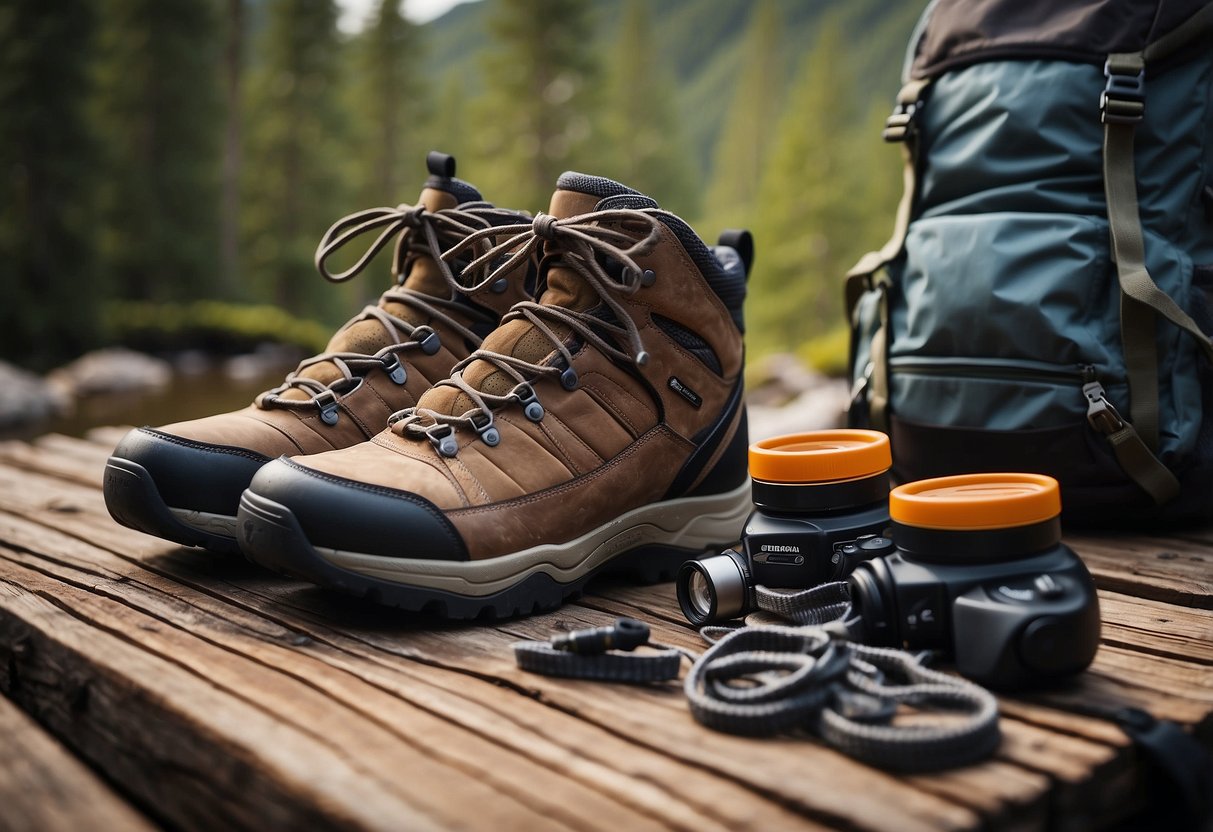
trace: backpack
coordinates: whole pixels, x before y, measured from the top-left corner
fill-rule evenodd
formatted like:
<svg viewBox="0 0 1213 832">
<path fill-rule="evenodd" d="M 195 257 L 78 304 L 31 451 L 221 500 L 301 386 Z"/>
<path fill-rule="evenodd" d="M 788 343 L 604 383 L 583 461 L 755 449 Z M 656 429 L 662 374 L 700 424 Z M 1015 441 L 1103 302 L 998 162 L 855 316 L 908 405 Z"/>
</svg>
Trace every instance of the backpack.
<svg viewBox="0 0 1213 832">
<path fill-rule="evenodd" d="M 1213 302 L 1213 3 L 1176 0 L 937 0 L 929 5 L 911 41 L 901 90 L 883 136 L 903 146 L 906 187 L 890 242 L 861 259 L 846 277 L 846 302 L 852 328 L 850 424 L 890 433 L 895 476 L 902 481 L 977 471 L 1030 471 L 1054 475 L 1061 483 L 1066 520 L 1088 522 L 1173 520 L 1213 515 Z"/>
</svg>

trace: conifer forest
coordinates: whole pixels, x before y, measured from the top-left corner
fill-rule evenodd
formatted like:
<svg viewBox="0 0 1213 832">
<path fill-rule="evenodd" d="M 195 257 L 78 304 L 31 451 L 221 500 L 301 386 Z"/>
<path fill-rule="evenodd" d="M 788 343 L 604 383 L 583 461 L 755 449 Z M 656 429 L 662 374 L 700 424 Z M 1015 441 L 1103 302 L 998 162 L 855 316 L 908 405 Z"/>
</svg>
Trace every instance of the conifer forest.
<svg viewBox="0 0 1213 832">
<path fill-rule="evenodd" d="M 900 190 L 900 152 L 879 138 L 899 82 L 904 49 L 923 3 L 882 0 L 479 0 L 419 25 L 399 0 L 377 0 L 356 28 L 337 26 L 342 4 L 327 0 L 2 0 L 0 21 L 0 359 L 41 372 L 95 347 L 113 344 L 223 350 L 225 339 L 277 339 L 319 350 L 331 329 L 387 287 L 388 258 L 347 284 L 331 285 L 318 276 L 312 260 L 321 235 L 336 219 L 362 208 L 414 202 L 426 176 L 425 153 L 433 148 L 456 156 L 459 174 L 497 205 L 541 211 L 561 171 L 577 170 L 618 179 L 684 217 L 710 243 L 726 227 L 750 228 L 758 246 L 746 314 L 750 356 L 785 351 L 835 370 L 845 359 L 840 278 L 860 254 L 885 242 Z"/>
</svg>

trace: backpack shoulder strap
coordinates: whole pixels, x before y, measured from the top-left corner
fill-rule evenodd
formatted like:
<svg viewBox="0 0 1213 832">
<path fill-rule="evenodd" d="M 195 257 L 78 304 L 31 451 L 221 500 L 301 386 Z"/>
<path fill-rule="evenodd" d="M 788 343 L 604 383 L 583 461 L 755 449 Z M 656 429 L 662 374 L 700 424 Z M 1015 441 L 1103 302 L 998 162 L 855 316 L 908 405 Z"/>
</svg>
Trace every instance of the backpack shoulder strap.
<svg viewBox="0 0 1213 832">
<path fill-rule="evenodd" d="M 1148 45 L 1143 52 L 1110 54 L 1105 65 L 1106 85 L 1100 99 L 1100 115 L 1104 126 L 1103 159 L 1104 184 L 1112 251 L 1121 292 L 1121 332 L 1130 392 L 1130 419 L 1132 435 L 1120 438 L 1134 448 L 1125 470 L 1161 505 L 1178 493 L 1178 485 L 1173 476 L 1160 476 L 1165 469 L 1152 455 L 1159 445 L 1157 321 L 1158 315 L 1191 334 L 1205 357 L 1213 362 L 1213 342 L 1174 300 L 1158 287 L 1147 271 L 1137 195 L 1134 150 L 1135 131 L 1145 112 L 1144 82 L 1146 63 L 1167 56 L 1213 30 L 1213 4 L 1208 5 L 1169 33 Z"/>
</svg>

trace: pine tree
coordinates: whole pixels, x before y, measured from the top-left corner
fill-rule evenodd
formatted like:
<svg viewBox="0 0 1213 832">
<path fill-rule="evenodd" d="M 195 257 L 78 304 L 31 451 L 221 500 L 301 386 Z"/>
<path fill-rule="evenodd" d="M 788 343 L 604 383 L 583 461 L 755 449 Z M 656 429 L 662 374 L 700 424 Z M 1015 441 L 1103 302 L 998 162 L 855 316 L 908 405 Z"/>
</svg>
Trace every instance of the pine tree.
<svg viewBox="0 0 1213 832">
<path fill-rule="evenodd" d="M 297 314 L 314 314 L 325 310 L 327 295 L 312 263 L 316 245 L 330 223 L 354 207 L 344 196 L 344 178 L 337 162 L 345 150 L 341 142 L 341 114 L 338 103 L 339 45 L 335 27 L 336 11 L 332 0 L 273 0 L 258 47 L 261 63 L 250 73 L 245 184 L 244 236 L 247 282 L 256 298 L 267 300 Z"/>
<path fill-rule="evenodd" d="M 240 281 L 240 233 L 241 173 L 243 162 L 243 111 L 244 51 L 246 20 L 245 8 L 246 0 L 225 0 L 226 15 L 224 40 L 223 71 L 225 121 L 223 139 L 221 178 L 220 239 L 222 278 L 231 295 Z"/>
<path fill-rule="evenodd" d="M 834 21 L 822 25 L 789 97 L 789 105 L 779 121 L 769 167 L 761 181 L 755 233 L 760 259 L 752 281 L 748 313 L 752 347 L 759 353 L 772 349 L 793 350 L 841 325 L 841 277 L 859 253 L 883 241 L 869 239 L 871 209 L 864 197 L 881 198 L 878 191 L 865 189 L 862 183 L 885 172 L 864 167 L 873 160 L 869 148 L 880 139 L 867 136 L 857 121 L 851 92 L 856 85 L 848 70 L 842 30 Z"/>
<path fill-rule="evenodd" d="M 352 174 L 359 204 L 370 206 L 411 201 L 425 174 L 422 163 L 427 149 L 423 135 L 429 115 L 423 60 L 424 42 L 417 27 L 401 14 L 399 0 L 380 0 L 375 16 L 354 47 L 350 114 L 353 137 L 349 158 L 354 162 Z"/>
<path fill-rule="evenodd" d="M 98 311 L 92 296 L 99 294 L 95 279 L 92 240 L 87 227 L 92 200 L 95 146 L 86 122 L 85 101 L 90 88 L 87 74 L 94 24 L 91 4 L 85 0 L 9 0 L 0 11 L 0 158 L 0 298 L 0 355 L 34 368 L 64 359 L 89 345 L 95 335 Z"/>
<path fill-rule="evenodd" d="M 712 185 L 707 194 L 705 211 L 710 219 L 719 225 L 744 226 L 752 223 L 756 196 L 768 162 L 773 125 L 778 122 L 783 97 L 784 75 L 780 47 L 781 20 L 772 0 L 762 0 L 754 6 L 741 47 L 741 70 L 713 156 Z M 786 170 L 790 173 L 798 169 L 794 166 Z"/>
<path fill-rule="evenodd" d="M 210 0 L 111 0 L 103 5 L 101 48 L 97 77 L 96 125 L 105 150 L 101 211 L 100 251 L 109 280 L 119 297 L 158 300 L 214 295 L 218 278 L 219 152 L 221 34 L 215 6 Z"/>
<path fill-rule="evenodd" d="M 659 62 L 647 0 L 628 0 L 617 44 L 612 54 L 603 127 L 611 160 L 605 170 L 628 185 L 656 198 L 665 208 L 685 216 L 693 215 L 697 210 L 698 200 L 697 175 L 692 154 L 682 133 L 674 84 Z"/>
<path fill-rule="evenodd" d="M 592 47 L 591 3 L 587 0 L 496 0 L 489 27 L 498 47 L 487 56 L 483 65 L 486 91 L 477 108 L 476 181 L 484 184 L 486 197 L 502 204 L 534 210 L 545 208 L 558 174 L 586 159 L 581 154 L 591 134 L 597 94 L 597 66 Z"/>
</svg>

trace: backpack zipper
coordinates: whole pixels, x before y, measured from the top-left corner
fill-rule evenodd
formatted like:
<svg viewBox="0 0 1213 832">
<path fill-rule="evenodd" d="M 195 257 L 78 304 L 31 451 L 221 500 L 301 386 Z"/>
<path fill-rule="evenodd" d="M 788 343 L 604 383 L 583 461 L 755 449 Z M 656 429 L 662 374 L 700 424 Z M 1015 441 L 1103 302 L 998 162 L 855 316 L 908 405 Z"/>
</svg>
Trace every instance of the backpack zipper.
<svg viewBox="0 0 1213 832">
<path fill-rule="evenodd" d="M 966 359 L 937 358 L 926 362 L 903 358 L 892 358 L 890 362 L 890 371 L 900 374 L 945 377 L 963 376 L 994 380 L 1012 379 L 1048 383 L 1066 382 L 1087 384 L 1096 381 L 1095 367 L 1086 364 L 1063 367 L 1035 362 L 995 363 L 979 363 Z"/>
</svg>

